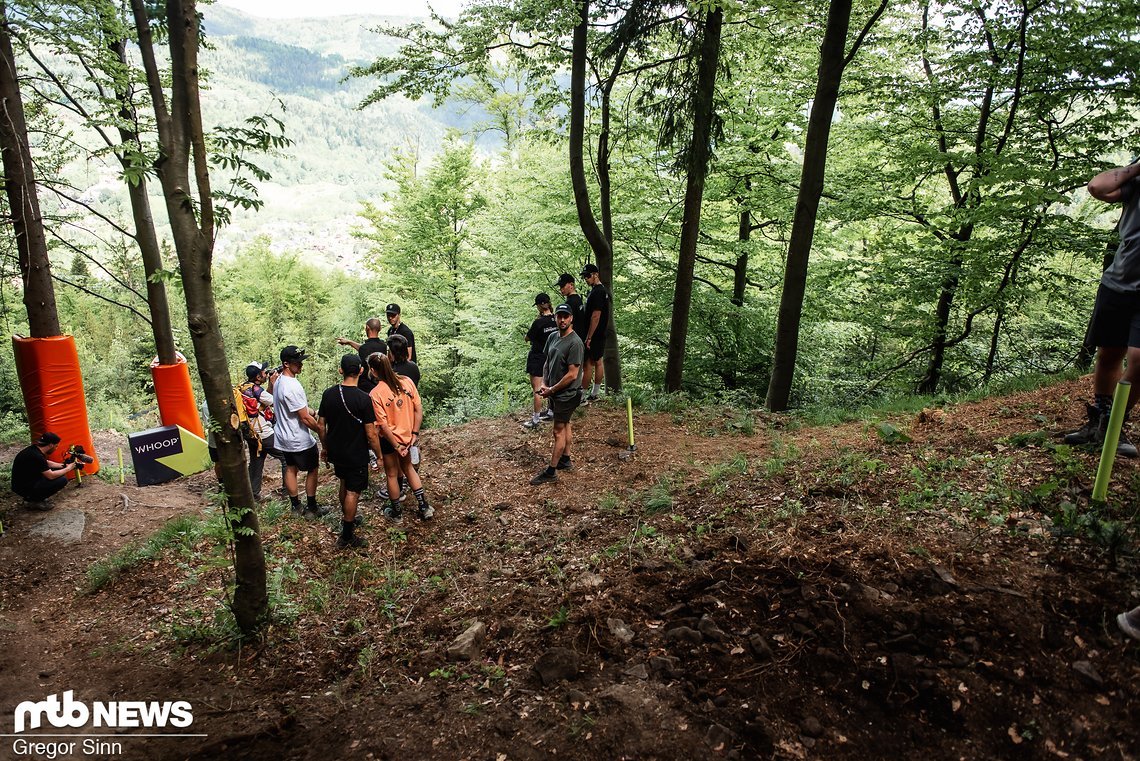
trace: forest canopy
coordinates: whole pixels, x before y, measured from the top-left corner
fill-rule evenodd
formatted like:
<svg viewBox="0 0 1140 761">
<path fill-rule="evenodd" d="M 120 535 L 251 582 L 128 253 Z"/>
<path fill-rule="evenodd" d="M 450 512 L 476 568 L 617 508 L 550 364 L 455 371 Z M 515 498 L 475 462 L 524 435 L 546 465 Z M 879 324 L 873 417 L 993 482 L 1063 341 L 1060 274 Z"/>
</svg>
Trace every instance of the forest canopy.
<svg viewBox="0 0 1140 761">
<path fill-rule="evenodd" d="M 459 20 L 364 24 L 382 45 L 362 56 L 356 27 L 345 27 L 344 55 L 328 44 L 336 24 L 316 36 L 243 27 L 232 11 L 203 5 L 206 29 L 215 13 L 225 16 L 199 55 L 208 73 L 202 104 L 219 126 L 271 111 L 289 140 L 249 159 L 267 172 L 248 181 L 251 205 L 233 204 L 233 225 L 246 231 L 261 212 L 275 223 L 254 237 L 221 226 L 214 282 L 220 325 L 234 375 L 250 360 L 273 360 L 286 343 L 307 346 L 313 358 L 303 381 L 312 393 L 335 378 L 336 336 L 358 337 L 362 323 L 395 300 L 416 332 L 428 418 L 435 424 L 501 411 L 505 392 L 520 406 L 529 398 L 523 364 L 535 293 L 551 293 L 559 272 L 575 273 L 608 245 L 623 388 L 641 397 L 664 389 L 685 230 L 696 236 L 681 390 L 762 404 L 772 375 L 779 313 L 821 60 L 832 3 L 674 3 L 487 0 L 467 7 Z M 1082 187 L 1093 174 L 1139 153 L 1140 8 L 1136 2 L 995 2 L 852 2 L 803 292 L 790 405 L 843 407 L 913 392 L 952 393 L 1036 373 L 1057 373 L 1088 360 L 1083 344 L 1095 283 L 1112 250 L 1116 209 L 1089 198 Z M 146 325 L 143 268 L 128 227 L 121 168 L 90 134 L 95 125 L 67 109 L 45 70 L 64 82 L 81 83 L 79 54 L 47 36 L 38 5 L 7 3 L 21 71 L 64 332 L 76 335 L 94 424 L 141 428 L 152 405 L 147 366 L 155 351 Z M 4 226 L 0 311 L 9 334 L 26 332 L 11 227 Z M 582 27 L 584 206 L 577 204 L 572 151 L 575 32 Z M 341 192 L 316 222 L 303 206 L 274 212 L 277 194 L 321 181 Z M 709 57 L 709 19 L 722 13 L 707 136 L 698 135 L 699 68 Z M 27 430 L 11 362 L 0 363 L 0 426 L 9 437 Z M 685 204 L 692 191 L 694 149 L 708 148 L 695 229 Z M 180 298 L 171 296 L 176 339 L 188 345 Z M 178 270 L 168 244 L 164 271 Z M 597 220 L 592 240 L 582 214 Z"/>
</svg>

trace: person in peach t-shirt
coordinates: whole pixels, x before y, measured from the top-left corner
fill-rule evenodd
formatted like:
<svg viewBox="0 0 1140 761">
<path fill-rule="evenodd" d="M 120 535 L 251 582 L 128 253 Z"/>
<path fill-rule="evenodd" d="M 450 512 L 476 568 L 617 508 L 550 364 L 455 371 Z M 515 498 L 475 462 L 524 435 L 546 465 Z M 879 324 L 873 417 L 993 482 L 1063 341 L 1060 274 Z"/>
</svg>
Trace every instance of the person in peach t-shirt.
<svg viewBox="0 0 1140 761">
<path fill-rule="evenodd" d="M 395 373 L 387 356 L 374 353 L 369 359 L 370 372 L 377 385 L 370 393 L 375 412 L 376 422 L 380 430 L 380 441 L 389 494 L 389 505 L 384 508 L 384 516 L 394 521 L 401 520 L 402 510 L 397 497 L 400 493 L 399 478 L 401 474 L 406 478 L 417 501 L 421 520 L 430 520 L 434 515 L 434 509 L 428 504 L 422 483 L 412 463 L 411 448 L 417 446 L 422 418 L 422 404 L 415 384 L 409 379 Z"/>
</svg>

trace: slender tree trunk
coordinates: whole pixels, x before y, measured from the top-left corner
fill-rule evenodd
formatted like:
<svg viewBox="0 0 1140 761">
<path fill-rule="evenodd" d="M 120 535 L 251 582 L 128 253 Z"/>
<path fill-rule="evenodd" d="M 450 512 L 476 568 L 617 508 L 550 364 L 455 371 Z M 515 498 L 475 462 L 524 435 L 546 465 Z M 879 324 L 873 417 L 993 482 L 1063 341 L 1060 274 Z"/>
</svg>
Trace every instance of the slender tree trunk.
<svg viewBox="0 0 1140 761">
<path fill-rule="evenodd" d="M 752 228 L 752 216 L 750 211 L 746 209 L 741 211 L 739 219 L 738 238 L 740 249 L 733 271 L 734 275 L 733 292 L 731 303 L 739 307 L 744 305 L 745 295 L 747 284 L 747 274 L 749 257 L 747 245 L 750 240 Z M 745 182 L 750 184 L 750 180 Z"/>
<path fill-rule="evenodd" d="M 821 50 L 816 89 L 809 122 L 800 184 L 790 240 L 778 318 L 772 374 L 765 404 L 772 411 L 787 410 L 793 381 L 798 347 L 799 330 L 805 293 L 809 258 L 817 217 L 819 202 L 823 191 L 829 136 L 845 63 L 844 54 L 851 13 L 852 0 L 832 0 Z"/>
<path fill-rule="evenodd" d="M 579 23 L 574 29 L 572 49 L 570 98 L 569 157 L 571 179 L 579 225 L 594 255 L 601 279 L 609 286 L 613 297 L 613 267 L 611 199 L 609 165 L 609 94 L 621 63 L 616 67 L 608 85 L 603 88 L 603 123 L 598 145 L 598 175 L 601 188 L 601 203 L 604 232 L 599 227 L 591 206 L 585 168 L 584 149 L 585 127 L 585 90 L 590 0 L 579 2 Z M 607 389 L 618 391 L 621 386 L 621 372 L 615 321 L 616 309 L 612 297 L 610 315 L 606 328 L 607 342 L 603 359 Z"/>
<path fill-rule="evenodd" d="M 146 278 L 147 298 L 151 319 L 151 326 L 158 359 L 161 364 L 170 365 L 176 363 L 176 351 L 165 284 L 157 275 L 162 269 L 161 251 L 154 223 L 145 176 L 138 176 L 137 182 L 127 181 L 128 195 L 132 210 L 136 242 L 141 254 Z M 126 153 L 126 146 L 141 148 L 138 134 L 122 125 L 137 124 L 137 113 L 128 93 L 124 88 L 116 87 L 116 97 L 120 105 L 119 115 L 121 122 L 118 131 L 124 148 L 119 150 L 119 159 L 125 171 L 132 167 L 131 157 Z M 124 67 L 128 66 L 126 54 L 126 41 L 120 39 L 111 43 L 110 47 Z"/>
<path fill-rule="evenodd" d="M 723 12 L 720 6 L 716 6 L 709 12 L 705 23 L 698 67 L 698 78 L 694 101 L 694 125 L 688 160 L 686 191 L 684 202 L 679 255 L 665 374 L 665 391 L 680 391 L 682 385 L 685 353 L 703 194 L 709 159 L 716 71 L 720 53 Z"/>
<path fill-rule="evenodd" d="M 34 172 L 14 53 L 12 47 L 6 3 L 0 1 L 0 115 L 0 149 L 3 157 L 4 183 L 15 237 L 23 287 L 23 302 L 27 311 L 30 336 L 36 338 L 57 336 L 61 334 L 44 228 L 38 201 Z"/>
<path fill-rule="evenodd" d="M 612 207 L 612 189 L 610 169 L 611 104 L 612 90 L 624 59 L 627 48 L 623 47 L 618 55 L 610 76 L 601 88 L 601 127 L 598 140 L 597 167 L 600 209 L 603 233 L 607 245 L 604 250 L 594 252 L 601 280 L 609 286 L 611 293 L 611 306 L 605 331 L 606 341 L 603 357 L 604 377 L 607 390 L 615 393 L 620 391 L 622 386 L 621 366 L 615 317 L 617 309 L 615 304 Z"/>
<path fill-rule="evenodd" d="M 268 610 L 264 552 L 260 541 L 259 526 L 244 456 L 244 445 L 237 430 L 228 423 L 233 412 L 232 387 L 212 289 L 212 255 L 214 240 L 214 217 L 200 107 L 197 58 L 199 20 L 194 0 L 166 0 L 166 15 L 172 75 L 170 109 L 166 105 L 163 83 L 156 60 L 145 0 L 132 0 L 140 47 L 156 117 L 161 155 L 154 167 L 161 184 L 181 270 L 191 338 L 218 445 L 221 475 L 230 510 L 241 514 L 232 534 L 235 554 L 235 589 L 232 609 L 239 628 L 246 636 L 254 633 L 264 624 Z M 195 174 L 189 174 L 192 159 Z M 196 198 L 189 190 L 197 188 Z"/>
<path fill-rule="evenodd" d="M 996 315 L 989 346 L 982 383 L 987 385 L 992 377 L 994 371 L 1000 338 L 1001 330 L 1004 320 L 1005 309 L 999 309 Z"/>
</svg>

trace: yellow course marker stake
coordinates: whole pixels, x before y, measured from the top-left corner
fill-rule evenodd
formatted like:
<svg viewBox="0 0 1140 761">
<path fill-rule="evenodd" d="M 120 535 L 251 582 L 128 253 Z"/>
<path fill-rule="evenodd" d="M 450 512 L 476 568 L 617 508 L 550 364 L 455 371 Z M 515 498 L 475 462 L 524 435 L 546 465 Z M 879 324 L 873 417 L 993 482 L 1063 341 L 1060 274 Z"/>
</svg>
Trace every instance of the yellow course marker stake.
<svg viewBox="0 0 1140 761">
<path fill-rule="evenodd" d="M 120 473 L 120 484 L 125 484 L 125 476 L 123 462 L 123 451 L 120 446 L 118 449 L 118 461 Z"/>
<path fill-rule="evenodd" d="M 1120 381 L 1117 386 L 1108 423 L 1092 495 L 1094 501 L 1103 502 L 1106 496 L 1121 430 L 1130 392 L 1130 383 L 1126 381 Z"/>
<path fill-rule="evenodd" d="M 633 424 L 632 401 L 631 397 L 627 397 L 627 412 L 629 436 L 629 450 L 632 451 L 636 449 L 634 441 L 634 428 Z"/>
</svg>

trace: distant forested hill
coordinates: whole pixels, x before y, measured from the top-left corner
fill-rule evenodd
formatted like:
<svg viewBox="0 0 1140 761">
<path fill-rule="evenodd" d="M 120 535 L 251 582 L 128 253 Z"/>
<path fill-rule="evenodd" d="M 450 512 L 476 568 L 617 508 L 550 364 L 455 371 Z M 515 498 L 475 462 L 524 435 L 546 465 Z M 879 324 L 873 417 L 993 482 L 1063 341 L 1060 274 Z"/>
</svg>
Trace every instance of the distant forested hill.
<svg viewBox="0 0 1140 761">
<path fill-rule="evenodd" d="M 424 157 L 436 153 L 449 126 L 461 128 L 474 117 L 461 115 L 453 109 L 433 109 L 430 103 L 391 98 L 359 111 L 356 107 L 373 86 L 368 82 L 344 80 L 348 67 L 394 51 L 398 41 L 369 31 L 384 22 L 404 22 L 409 19 L 377 16 L 350 16 L 314 19 L 268 19 L 252 17 L 232 9 L 212 4 L 206 11 L 205 23 L 209 48 L 200 55 L 208 74 L 208 88 L 203 101 L 209 123 L 232 125 L 251 115 L 272 112 L 283 120 L 294 145 L 279 155 L 260 161 L 274 176 L 261 190 L 267 205 L 257 214 L 241 213 L 220 241 L 225 251 L 258 234 L 269 233 L 279 245 L 293 244 L 303 248 L 310 237 L 321 239 L 320 248 L 336 247 L 330 237 L 349 247 L 347 217 L 355 213 L 361 200 L 376 199 L 385 188 L 384 163 L 395 147 L 415 146 Z"/>
</svg>

